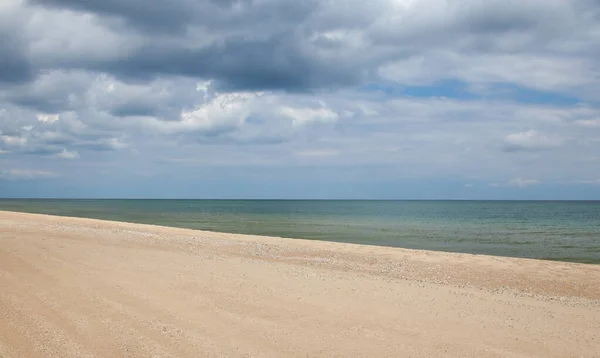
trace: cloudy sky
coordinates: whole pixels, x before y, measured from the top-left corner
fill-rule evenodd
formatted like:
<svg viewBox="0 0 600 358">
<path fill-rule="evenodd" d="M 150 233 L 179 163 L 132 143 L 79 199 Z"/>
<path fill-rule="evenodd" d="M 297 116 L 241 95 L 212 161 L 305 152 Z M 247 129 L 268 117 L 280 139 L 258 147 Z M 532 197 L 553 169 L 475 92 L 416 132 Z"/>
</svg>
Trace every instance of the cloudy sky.
<svg viewBox="0 0 600 358">
<path fill-rule="evenodd" d="M 286 198 L 600 199 L 600 0 L 127 0 L 0 0 L 0 196 L 63 197 Z"/>
</svg>

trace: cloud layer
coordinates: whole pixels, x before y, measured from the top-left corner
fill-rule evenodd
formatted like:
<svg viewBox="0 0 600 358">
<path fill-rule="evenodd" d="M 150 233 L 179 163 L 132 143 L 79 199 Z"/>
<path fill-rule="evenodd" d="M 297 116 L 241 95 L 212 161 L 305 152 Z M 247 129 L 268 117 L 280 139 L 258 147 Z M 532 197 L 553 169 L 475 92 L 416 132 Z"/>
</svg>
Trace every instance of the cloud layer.
<svg viewBox="0 0 600 358">
<path fill-rule="evenodd" d="M 304 173 L 305 180 L 331 187 L 343 182 L 375 183 L 384 180 L 455 181 L 480 182 L 491 188 L 520 188 L 524 190 L 552 183 L 575 187 L 598 181 L 600 173 L 600 4 L 594 0 L 537 0 L 517 1 L 441 0 L 311 1 L 239 0 L 175 1 L 7 0 L 0 3 L 0 169 L 3 179 L 19 180 L 17 173 L 59 173 L 61 180 L 80 183 L 87 176 L 92 194 L 93 178 L 106 175 L 118 186 L 143 178 L 167 177 L 192 182 L 212 167 L 229 168 L 226 175 L 242 180 L 263 171 L 265 180 L 289 181 L 284 171 Z M 26 179 L 44 180 L 44 175 L 19 176 Z"/>
</svg>

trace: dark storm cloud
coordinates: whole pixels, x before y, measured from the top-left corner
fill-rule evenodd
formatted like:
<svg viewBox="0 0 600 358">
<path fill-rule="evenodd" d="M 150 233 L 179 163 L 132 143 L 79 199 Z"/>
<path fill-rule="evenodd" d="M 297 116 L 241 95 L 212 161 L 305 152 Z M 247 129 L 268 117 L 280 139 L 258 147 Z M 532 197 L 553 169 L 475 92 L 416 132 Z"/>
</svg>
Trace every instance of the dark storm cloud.
<svg viewBox="0 0 600 358">
<path fill-rule="evenodd" d="M 533 28 L 544 21 L 547 14 L 539 11 L 534 7 L 523 4 L 523 6 L 515 6 L 509 1 L 488 0 L 490 1 L 475 3 L 462 2 L 457 8 L 458 18 L 458 25 L 469 31 L 479 34 L 500 33 L 504 32 L 528 30 Z"/>
<path fill-rule="evenodd" d="M 309 24 L 309 15 L 318 10 L 318 1 L 268 1 L 256 3 L 252 1 L 192 1 L 182 0 L 170 2 L 158 1 L 130 1 L 34 0 L 33 4 L 51 8 L 57 8 L 94 13 L 104 20 L 106 16 L 118 16 L 137 28 L 138 34 L 151 39 L 154 31 L 168 31 L 123 58 L 107 60 L 73 59 L 61 62 L 64 67 L 112 73 L 121 78 L 149 80 L 161 76 L 177 75 L 216 80 L 218 88 L 230 90 L 251 89 L 281 89 L 295 91 L 323 87 L 338 87 L 356 83 L 362 75 L 355 58 L 335 59 L 322 57 L 317 53 L 319 49 L 332 46 L 319 46 L 318 42 L 312 43 L 306 38 L 311 35 L 311 27 L 325 27 L 320 23 Z M 212 44 L 196 45 L 194 39 L 187 39 L 183 34 L 190 25 L 205 30 L 209 36 L 214 36 Z M 183 35 L 168 32 L 177 31 Z"/>
<path fill-rule="evenodd" d="M 92 0 L 31 0 L 29 3 L 50 7 L 95 13 L 102 16 L 108 15 L 122 18 L 135 25 L 147 30 L 166 31 L 170 32 L 174 31 L 178 32 L 183 31 L 196 12 L 196 7 L 193 0 L 183 1 L 161 1 L 129 0 L 125 1 L 117 0 L 104 0 L 100 1 Z"/>
<path fill-rule="evenodd" d="M 55 71 L 51 72 L 41 73 L 38 77 L 27 82 L 16 85 L 5 91 L 0 91 L 0 100 L 4 99 L 14 104 L 41 112 L 48 113 L 58 113 L 64 111 L 73 109 L 81 104 L 82 96 L 89 85 L 90 76 L 79 73 L 70 73 L 62 71 Z"/>
<path fill-rule="evenodd" d="M 116 117 L 143 116 L 159 116 L 160 112 L 159 108 L 157 106 L 145 105 L 143 104 L 139 105 L 134 103 L 132 104 L 123 104 L 115 107 L 109 110 L 110 114 Z"/>
<path fill-rule="evenodd" d="M 9 98 L 13 104 L 25 107 L 46 113 L 57 113 L 70 109 L 69 99 L 59 95 L 47 94 L 19 94 L 9 96 Z"/>
<path fill-rule="evenodd" d="M 148 0 L 123 1 L 119 0 L 30 0 L 36 7 L 57 8 L 95 14 L 99 23 L 108 31 L 118 32 L 122 30 L 113 20 L 122 19 L 142 41 L 138 46 L 130 45 L 128 56 L 114 56 L 106 58 L 68 57 L 56 62 L 57 66 L 109 73 L 123 80 L 151 80 L 164 76 L 182 76 L 201 79 L 212 79 L 220 90 L 268 90 L 307 91 L 324 88 L 338 88 L 378 79 L 376 72 L 380 66 L 434 49 L 455 48 L 463 52 L 488 53 L 505 51 L 507 46 L 519 46 L 520 51 L 542 51 L 553 33 L 572 29 L 578 10 L 591 8 L 590 0 L 538 2 L 490 1 L 415 2 L 405 6 L 412 9 L 399 16 L 386 17 L 393 7 L 394 2 L 376 1 L 368 6 L 357 2 L 313 1 L 285 1 L 217 0 L 209 1 L 179 0 L 172 1 Z M 361 32 L 362 43 L 359 47 L 343 36 L 351 31 Z M 507 35 L 526 34 L 527 41 L 513 45 Z M 336 31 L 343 37 L 336 39 Z M 345 3 L 353 8 L 344 8 Z"/>
<path fill-rule="evenodd" d="M 355 83 L 362 73 L 348 65 L 353 59 L 341 63 L 322 60 L 303 47 L 302 40 L 290 34 L 278 36 L 262 41 L 251 41 L 240 39 L 229 39 L 220 44 L 216 44 L 206 48 L 194 50 L 174 48 L 146 47 L 124 60 L 105 64 L 97 69 L 117 74 L 125 78 L 145 78 L 150 79 L 162 74 L 175 75 L 214 79 L 218 82 L 219 87 L 232 90 L 249 89 L 257 90 L 268 89 L 286 89 L 294 91 L 325 86 L 340 86 Z"/>
<path fill-rule="evenodd" d="M 251 0 L 175 0 L 171 1 L 153 0 L 132 0 L 128 1 L 114 0 L 30 0 L 30 3 L 52 8 L 57 8 L 90 13 L 123 19 L 129 24 L 143 31 L 173 33 L 183 33 L 191 24 L 207 28 L 212 31 L 230 28 L 244 28 L 251 27 L 247 30 L 273 29 L 266 29 L 263 25 L 272 25 L 276 23 L 291 25 L 297 24 L 299 20 L 303 19 L 316 8 L 318 2 L 314 0 L 306 1 L 268 1 L 258 2 Z"/>
<path fill-rule="evenodd" d="M 34 73 L 29 60 L 21 43 L 17 37 L 9 33 L 4 33 L 0 26 L 0 87 L 3 83 L 16 84 L 28 81 L 33 78 Z"/>
<path fill-rule="evenodd" d="M 62 147 L 51 145 L 34 145 L 22 151 L 23 154 L 25 154 L 37 156 L 47 156 L 56 154 L 61 152 L 62 148 Z"/>
</svg>

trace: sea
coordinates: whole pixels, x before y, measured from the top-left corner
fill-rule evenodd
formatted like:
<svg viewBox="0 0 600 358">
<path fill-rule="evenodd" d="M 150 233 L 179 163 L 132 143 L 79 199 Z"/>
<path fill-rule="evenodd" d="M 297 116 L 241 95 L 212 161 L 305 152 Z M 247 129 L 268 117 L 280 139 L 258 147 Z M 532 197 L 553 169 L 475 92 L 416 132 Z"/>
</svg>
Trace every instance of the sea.
<svg viewBox="0 0 600 358">
<path fill-rule="evenodd" d="M 600 201 L 369 201 L 337 200 L 166 200 L 0 199 L 0 210 L 102 219 L 224 232 L 262 235 L 279 237 L 342 242 L 406 248 L 541 259 L 600 264 Z"/>
</svg>

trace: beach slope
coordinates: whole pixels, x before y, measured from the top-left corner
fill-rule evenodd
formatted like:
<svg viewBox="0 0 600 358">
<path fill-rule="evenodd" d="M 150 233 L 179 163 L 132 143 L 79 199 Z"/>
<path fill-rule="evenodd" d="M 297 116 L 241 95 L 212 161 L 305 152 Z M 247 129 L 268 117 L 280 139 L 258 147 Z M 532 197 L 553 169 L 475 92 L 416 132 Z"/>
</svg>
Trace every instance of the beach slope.
<svg viewBox="0 0 600 358">
<path fill-rule="evenodd" d="M 600 353 L 600 265 L 591 265 L 411 250 L 218 233 L 105 221 L 5 212 L 0 212 L 0 357 L 286 357 L 433 357 L 437 356 L 484 357 L 598 357 Z"/>
</svg>

